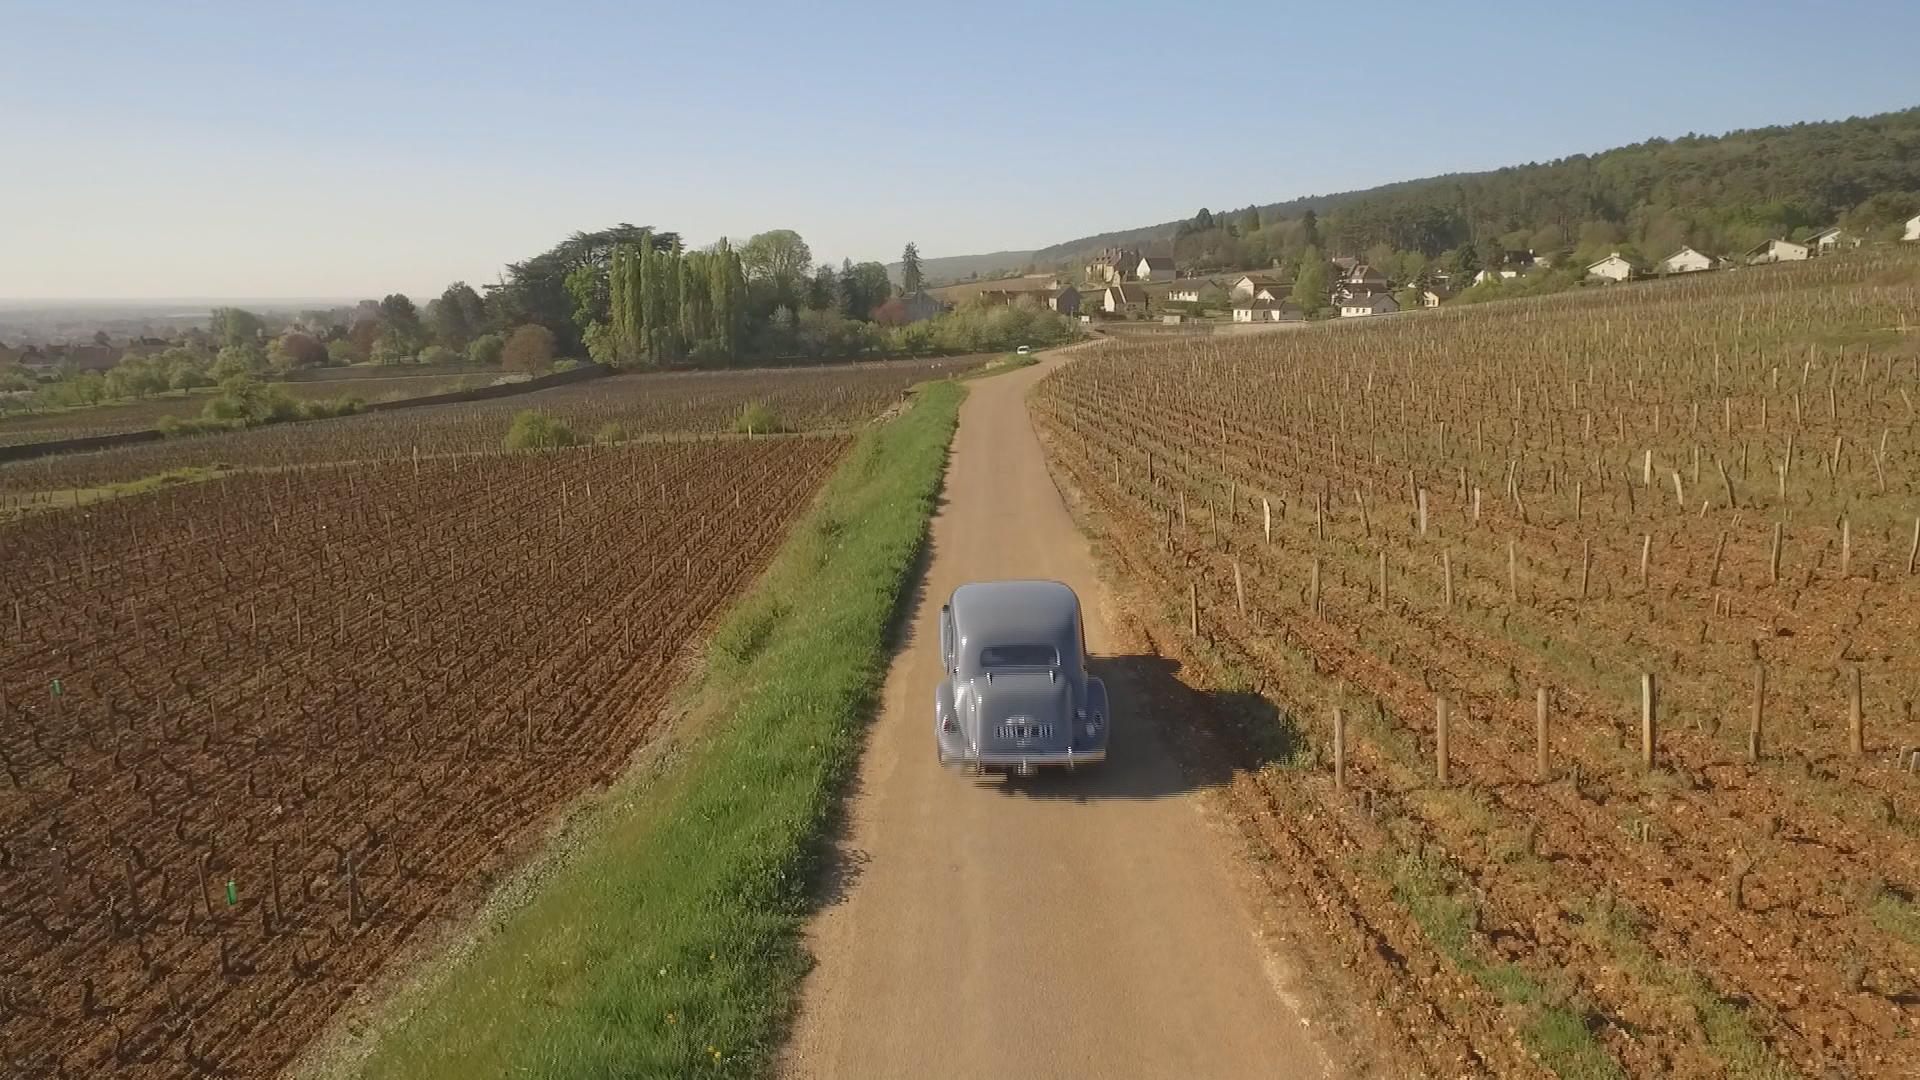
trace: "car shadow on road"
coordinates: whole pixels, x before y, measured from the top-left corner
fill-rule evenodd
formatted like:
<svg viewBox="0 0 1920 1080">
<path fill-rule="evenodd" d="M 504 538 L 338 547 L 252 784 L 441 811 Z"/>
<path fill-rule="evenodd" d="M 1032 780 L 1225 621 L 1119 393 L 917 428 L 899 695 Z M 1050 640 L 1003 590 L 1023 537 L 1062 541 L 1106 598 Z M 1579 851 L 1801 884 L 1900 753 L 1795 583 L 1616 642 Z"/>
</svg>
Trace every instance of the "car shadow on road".
<svg viewBox="0 0 1920 1080">
<path fill-rule="evenodd" d="M 1106 682 L 1114 717 L 1107 762 L 1084 770 L 1044 770 L 1033 776 L 982 778 L 981 784 L 999 783 L 1009 796 L 1088 801 L 1166 798 L 1226 784 L 1237 769 L 1255 768 L 1294 753 L 1299 735 L 1275 703 L 1254 692 L 1196 689 L 1178 679 L 1179 661 L 1156 655 L 1093 657 L 1090 672 Z M 1221 734 L 1233 734 L 1234 754 L 1220 753 Z"/>
</svg>

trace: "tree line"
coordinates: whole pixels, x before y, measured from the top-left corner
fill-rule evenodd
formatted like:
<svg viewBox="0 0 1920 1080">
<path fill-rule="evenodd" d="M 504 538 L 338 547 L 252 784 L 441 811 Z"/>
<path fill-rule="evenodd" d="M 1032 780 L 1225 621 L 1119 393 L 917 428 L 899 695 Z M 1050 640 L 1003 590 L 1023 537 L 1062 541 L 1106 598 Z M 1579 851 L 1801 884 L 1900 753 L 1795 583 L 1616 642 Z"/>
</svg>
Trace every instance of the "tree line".
<svg viewBox="0 0 1920 1080">
<path fill-rule="evenodd" d="M 1070 270 L 1101 247 L 1128 246 L 1171 251 L 1184 273 L 1266 266 L 1296 271 L 1307 248 L 1365 259 L 1399 281 L 1415 281 L 1438 270 L 1466 274 L 1503 265 L 1510 252 L 1530 252 L 1584 265 L 1615 250 L 1649 264 L 1687 245 L 1712 254 L 1738 254 L 1774 237 L 1797 239 L 1835 223 L 1870 238 L 1889 236 L 1920 209 L 1920 108 L 1866 117 L 1737 131 L 1721 136 L 1688 135 L 1481 173 L 1442 176 L 1223 212 L 1203 210 L 1185 221 L 1091 237 L 1036 252 L 1034 266 Z"/>
<path fill-rule="evenodd" d="M 561 358 L 591 359 L 616 366 L 737 366 L 757 363 L 1002 350 L 1065 341 L 1076 332 L 1068 319 L 1032 305 L 994 310 L 977 303 L 931 318 L 916 244 L 905 245 L 900 289 L 880 262 L 816 264 L 806 240 L 790 229 L 757 234 L 737 247 L 724 238 L 702 249 L 688 249 L 678 233 L 622 223 L 607 229 L 574 234 L 537 256 L 508 265 L 499 282 L 478 289 L 458 280 L 422 307 L 399 292 L 355 305 L 276 316 L 228 306 L 211 311 L 206 328 L 183 332 L 159 347 L 132 349 L 108 371 L 65 370 L 51 383 L 40 383 L 19 370 L 0 370 L 0 391 L 19 391 L 0 400 L 0 407 L 72 407 L 264 378 L 299 369 L 372 363 L 470 364 L 542 372 Z"/>
</svg>

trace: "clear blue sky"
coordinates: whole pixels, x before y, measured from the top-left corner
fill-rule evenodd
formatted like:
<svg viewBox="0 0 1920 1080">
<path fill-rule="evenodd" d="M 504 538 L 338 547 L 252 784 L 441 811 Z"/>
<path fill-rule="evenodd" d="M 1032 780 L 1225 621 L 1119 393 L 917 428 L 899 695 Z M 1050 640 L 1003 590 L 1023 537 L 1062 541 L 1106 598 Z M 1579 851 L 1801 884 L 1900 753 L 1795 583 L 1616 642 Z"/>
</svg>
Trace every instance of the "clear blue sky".
<svg viewBox="0 0 1920 1080">
<path fill-rule="evenodd" d="M 800 230 L 820 259 L 893 259 L 909 238 L 928 256 L 1029 247 L 1224 207 L 1595 150 L 1642 138 L 1871 113 L 1920 104 L 1920 3 L 1855 3 L 1179 4 L 486 3 L 0 3 L 0 297 L 358 296 L 494 280 L 503 262 L 542 250 L 567 232 L 624 221 L 678 229 L 694 244 L 781 226 Z"/>
</svg>

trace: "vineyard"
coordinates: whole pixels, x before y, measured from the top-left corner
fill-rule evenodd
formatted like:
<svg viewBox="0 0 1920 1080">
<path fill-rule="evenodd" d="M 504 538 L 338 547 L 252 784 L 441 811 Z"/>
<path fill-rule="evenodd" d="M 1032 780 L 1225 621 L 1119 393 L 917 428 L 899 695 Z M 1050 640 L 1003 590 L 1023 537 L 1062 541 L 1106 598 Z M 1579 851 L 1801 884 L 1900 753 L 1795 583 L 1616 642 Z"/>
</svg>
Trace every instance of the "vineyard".
<svg viewBox="0 0 1920 1080">
<path fill-rule="evenodd" d="M 746 404 L 760 402 L 789 430 L 834 429 L 868 421 L 899 402 L 916 383 L 978 368 L 988 357 L 958 357 L 788 369 L 622 375 L 487 401 L 440 405 L 348 417 L 326 422 L 318 433 L 309 425 L 283 425 L 0 465 L 0 511 L 29 493 L 93 488 L 185 468 L 278 467 L 333 461 L 370 461 L 495 450 L 514 414 L 536 408 L 569 424 L 583 438 L 732 430 Z"/>
<path fill-rule="evenodd" d="M 152 429 L 168 417 L 183 419 L 200 416 L 210 400 L 217 395 L 217 388 L 209 387 L 195 392 L 175 393 L 139 401 L 0 417 L 0 446 L 35 443 L 76 437 Z M 323 380 L 278 382 L 271 384 L 297 401 L 352 396 L 369 403 L 432 395 L 487 385 L 499 377 L 498 373 L 342 378 Z"/>
<path fill-rule="evenodd" d="M 1242 339 L 1110 345 L 1046 379 L 1033 405 L 1054 465 L 1131 592 L 1197 681 L 1260 692 L 1283 706 L 1277 724 L 1218 723 L 1242 765 L 1226 795 L 1277 898 L 1311 918 L 1318 936 L 1403 1038 L 1399 1052 L 1425 1072 L 1659 1076 L 1910 1075 L 1920 1017 L 1920 723 L 1912 713 L 1920 680 L 1920 262 L 1910 254 L 1863 255 Z"/>
<path fill-rule="evenodd" d="M 0 531 L 0 1040 L 8 1076 L 266 1076 L 281 1068 L 394 956 L 470 910 L 485 885 L 533 843 L 552 809 L 615 775 L 659 729 L 661 697 L 714 617 L 757 572 L 849 443 L 843 435 L 634 443 L 531 454 L 458 456 L 247 473 L 23 519 Z"/>
</svg>

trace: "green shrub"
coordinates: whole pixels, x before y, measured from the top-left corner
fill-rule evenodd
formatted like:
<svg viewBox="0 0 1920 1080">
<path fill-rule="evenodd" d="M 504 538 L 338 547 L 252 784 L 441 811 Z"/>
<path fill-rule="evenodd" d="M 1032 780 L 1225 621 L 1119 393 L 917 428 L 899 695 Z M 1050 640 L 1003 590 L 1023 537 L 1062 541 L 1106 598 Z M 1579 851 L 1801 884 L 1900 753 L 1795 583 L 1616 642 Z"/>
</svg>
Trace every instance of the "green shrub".
<svg viewBox="0 0 1920 1080">
<path fill-rule="evenodd" d="M 524 410 L 517 415 L 505 438 L 505 447 L 510 450 L 527 449 L 548 449 L 575 445 L 576 438 L 570 427 L 564 422 L 546 415 L 536 410 Z"/>
<path fill-rule="evenodd" d="M 364 406 L 364 401 L 357 397 L 345 396 L 332 399 L 313 399 L 300 404 L 299 411 L 302 419 L 318 419 L 344 416 L 360 412 Z"/>
<path fill-rule="evenodd" d="M 625 428 L 617 422 L 609 422 L 601 427 L 596 433 L 595 438 L 596 442 L 603 445 L 610 445 L 626 441 L 629 435 Z"/>
<path fill-rule="evenodd" d="M 736 419 L 733 430 L 737 433 L 754 434 L 782 433 L 788 430 L 775 410 L 766 401 L 753 401 L 744 407 Z"/>
<path fill-rule="evenodd" d="M 246 404 L 243 400 L 231 394 L 224 394 L 208 402 L 203 409 L 202 418 L 211 421 L 244 421 L 250 418 Z"/>
<path fill-rule="evenodd" d="M 158 429 L 165 438 L 172 438 L 210 434 L 241 429 L 250 425 L 243 419 L 224 419 L 206 416 L 196 417 L 165 416 L 159 421 Z"/>
<path fill-rule="evenodd" d="M 551 367 L 551 371 L 556 373 L 574 370 L 584 365 L 583 362 L 576 359 L 563 359 L 554 361 Z"/>
<path fill-rule="evenodd" d="M 475 338 L 468 346 L 467 357 L 471 362 L 490 366 L 500 364 L 504 347 L 504 338 L 498 333 L 488 333 Z"/>
</svg>

